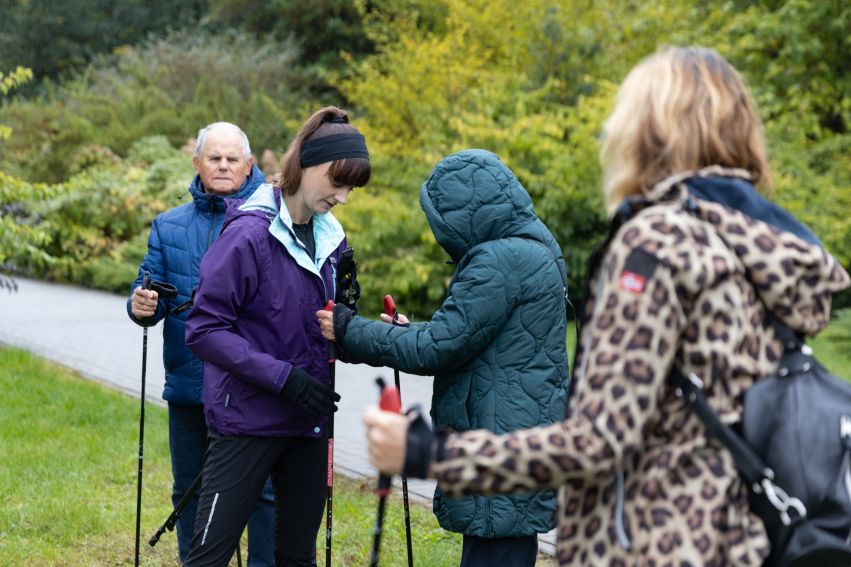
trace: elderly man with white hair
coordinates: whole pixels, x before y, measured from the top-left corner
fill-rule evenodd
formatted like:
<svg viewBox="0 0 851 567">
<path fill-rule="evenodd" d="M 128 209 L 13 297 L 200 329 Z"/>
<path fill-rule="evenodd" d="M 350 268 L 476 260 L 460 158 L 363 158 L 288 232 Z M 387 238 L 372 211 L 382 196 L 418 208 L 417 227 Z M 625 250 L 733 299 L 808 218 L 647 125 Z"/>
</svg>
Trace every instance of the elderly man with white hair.
<svg viewBox="0 0 851 567">
<path fill-rule="evenodd" d="M 128 316 L 140 326 L 151 326 L 164 319 L 164 347 L 165 385 L 163 397 L 168 402 L 169 420 L 169 440 L 174 481 L 172 499 L 176 507 L 202 469 L 208 442 L 202 398 L 204 364 L 185 346 L 184 326 L 193 291 L 198 284 L 199 268 L 202 258 L 222 229 L 227 199 L 247 199 L 265 180 L 262 172 L 256 167 L 247 136 L 237 125 L 218 121 L 199 130 L 193 161 L 197 174 L 188 188 L 193 201 L 159 214 L 153 221 L 148 242 L 148 248 L 127 302 Z M 249 567 L 274 566 L 274 497 L 269 480 L 248 523 Z M 179 553 L 181 564 L 188 553 L 194 530 L 197 502 L 196 494 L 183 511 L 177 523 Z M 156 291 L 140 288 L 144 272 L 149 272 L 152 279 L 174 285 L 179 293 L 176 299 L 159 299 Z"/>
</svg>

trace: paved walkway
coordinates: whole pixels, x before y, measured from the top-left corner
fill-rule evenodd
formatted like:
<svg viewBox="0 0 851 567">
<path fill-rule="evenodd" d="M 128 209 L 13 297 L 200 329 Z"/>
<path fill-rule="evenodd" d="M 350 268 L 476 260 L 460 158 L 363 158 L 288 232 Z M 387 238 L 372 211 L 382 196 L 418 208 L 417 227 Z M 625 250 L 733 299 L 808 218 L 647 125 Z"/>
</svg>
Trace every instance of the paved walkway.
<svg viewBox="0 0 851 567">
<path fill-rule="evenodd" d="M 97 381 L 136 397 L 141 393 L 141 375 L 142 329 L 130 321 L 126 314 L 125 297 L 99 291 L 18 278 L 18 293 L 0 292 L 0 343 L 20 347 L 71 368 L 87 378 Z M 336 374 L 336 387 L 342 398 L 340 411 L 335 415 L 335 470 L 353 478 L 376 477 L 376 472 L 368 462 L 364 430 L 360 418 L 366 407 L 377 402 L 378 393 L 374 377 L 381 376 L 390 384 L 393 380 L 392 369 L 338 363 Z M 149 329 L 146 386 L 146 399 L 151 403 L 166 405 L 161 398 L 164 381 L 162 361 L 162 323 Z M 402 374 L 401 378 L 402 401 L 406 407 L 418 402 L 426 410 L 431 404 L 432 378 Z M 412 479 L 408 482 L 410 498 L 426 502 L 431 500 L 435 482 Z M 553 555 L 554 532 L 540 537 L 541 550 Z"/>
</svg>

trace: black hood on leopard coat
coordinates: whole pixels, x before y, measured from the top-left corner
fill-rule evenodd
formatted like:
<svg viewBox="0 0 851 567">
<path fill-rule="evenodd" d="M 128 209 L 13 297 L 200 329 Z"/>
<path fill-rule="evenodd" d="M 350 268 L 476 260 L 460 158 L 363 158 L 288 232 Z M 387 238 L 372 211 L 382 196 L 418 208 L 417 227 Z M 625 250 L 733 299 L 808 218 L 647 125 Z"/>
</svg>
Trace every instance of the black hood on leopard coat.
<svg viewBox="0 0 851 567">
<path fill-rule="evenodd" d="M 743 171 L 712 168 L 669 178 L 641 198 L 631 200 L 623 207 L 629 213 L 615 216 L 608 240 L 589 273 L 590 288 L 573 376 L 574 390 L 566 421 L 500 436 L 480 430 L 448 436 L 443 459 L 431 468 L 445 494 L 457 495 L 475 492 L 513 492 L 561 485 L 557 554 L 559 565 L 626 565 L 759 566 L 769 551 L 762 521 L 749 512 L 746 488 L 736 473 L 730 455 L 718 442 L 706 438 L 702 424 L 675 395 L 667 379 L 674 364 L 703 378 L 709 402 L 725 422 L 735 424 L 740 418 L 743 391 L 775 369 L 782 349 L 766 319 L 769 312 L 803 335 L 814 335 L 828 323 L 832 293 L 849 286 L 849 274 L 818 245 L 807 229 L 786 213 L 759 200 Z M 749 214 L 697 196 L 707 196 L 734 204 Z M 754 218 L 761 209 L 773 224 Z"/>
</svg>

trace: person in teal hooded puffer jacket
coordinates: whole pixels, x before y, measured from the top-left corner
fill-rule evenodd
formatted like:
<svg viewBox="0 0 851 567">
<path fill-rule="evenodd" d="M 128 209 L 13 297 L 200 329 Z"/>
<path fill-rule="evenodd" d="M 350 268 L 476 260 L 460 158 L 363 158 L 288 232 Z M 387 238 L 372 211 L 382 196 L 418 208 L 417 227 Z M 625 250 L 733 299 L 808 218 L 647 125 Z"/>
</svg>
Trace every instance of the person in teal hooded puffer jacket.
<svg viewBox="0 0 851 567">
<path fill-rule="evenodd" d="M 492 153 L 481 150 L 467 150 L 451 155 L 439 162 L 420 191 L 420 202 L 434 235 L 456 266 L 444 303 L 428 322 L 395 327 L 355 315 L 342 306 L 336 306 L 333 313 L 317 312 L 325 336 L 341 345 L 348 361 L 393 367 L 414 374 L 435 375 L 431 415 L 435 429 L 462 431 L 482 428 L 501 433 L 564 420 L 568 374 L 566 347 L 566 269 L 561 250 L 544 223 L 535 215 L 531 198 L 511 171 Z M 470 496 L 456 499 L 444 498 L 439 489 L 435 492 L 434 511 L 442 528 L 465 535 L 461 565 L 534 565 L 537 548 L 537 535 L 555 527 L 556 494 L 552 490 L 511 496 Z"/>
</svg>

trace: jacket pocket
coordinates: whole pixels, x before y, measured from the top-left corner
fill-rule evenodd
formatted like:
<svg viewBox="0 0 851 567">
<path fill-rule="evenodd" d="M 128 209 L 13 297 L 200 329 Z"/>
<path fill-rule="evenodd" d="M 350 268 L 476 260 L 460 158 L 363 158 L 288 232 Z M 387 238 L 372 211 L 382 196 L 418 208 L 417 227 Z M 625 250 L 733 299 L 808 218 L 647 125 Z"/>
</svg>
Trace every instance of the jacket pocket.
<svg viewBox="0 0 851 567">
<path fill-rule="evenodd" d="M 472 415 L 476 410 L 472 405 L 470 387 L 472 378 L 468 375 L 460 379 L 457 375 L 455 381 L 444 376 L 441 380 L 436 377 L 435 381 L 431 416 L 437 428 L 447 428 L 457 431 L 466 431 L 471 429 Z"/>
</svg>

